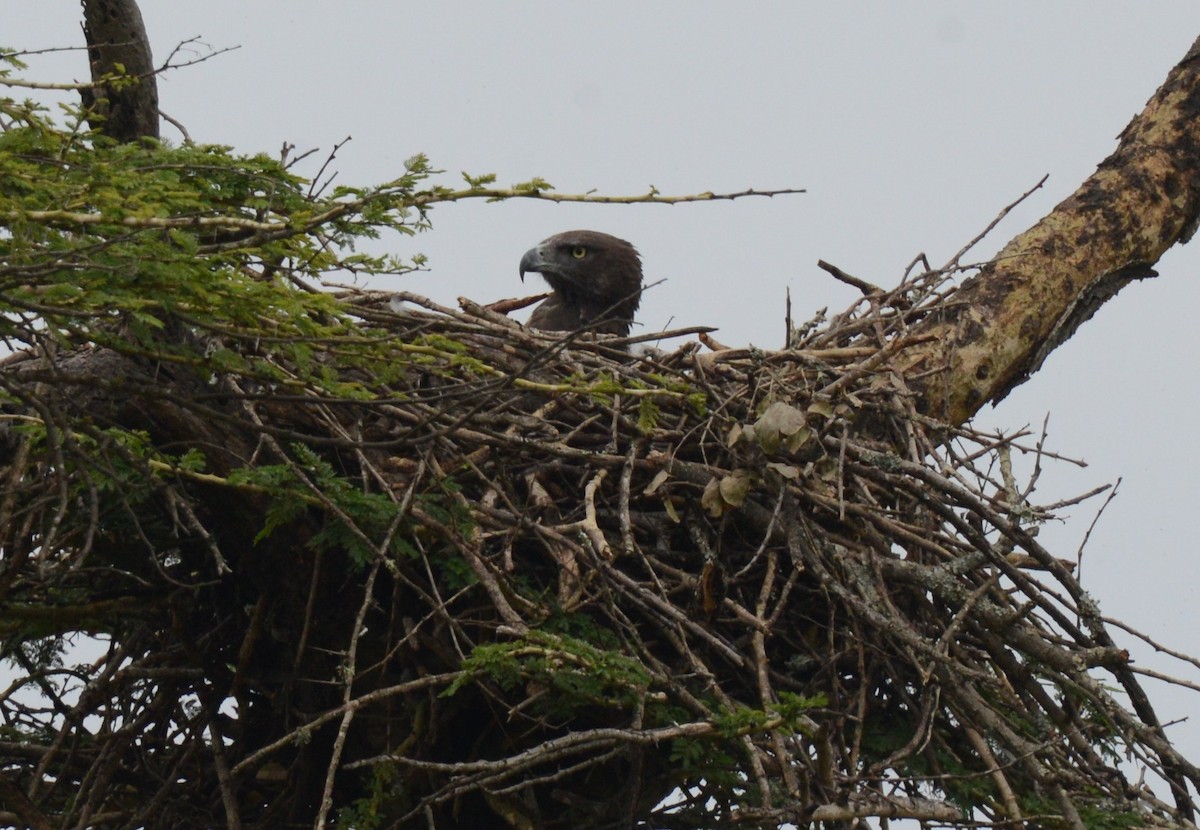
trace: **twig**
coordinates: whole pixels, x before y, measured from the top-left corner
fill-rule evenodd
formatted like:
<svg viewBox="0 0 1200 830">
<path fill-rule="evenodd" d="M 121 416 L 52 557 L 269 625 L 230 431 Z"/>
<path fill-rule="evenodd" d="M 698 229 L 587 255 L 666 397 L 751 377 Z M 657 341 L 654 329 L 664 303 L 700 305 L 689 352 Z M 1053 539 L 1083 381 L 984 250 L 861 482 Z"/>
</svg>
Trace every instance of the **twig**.
<svg viewBox="0 0 1200 830">
<path fill-rule="evenodd" d="M 323 793 L 313 830 L 324 830 L 328 814 L 333 805 L 332 792 L 348 732 L 356 710 L 349 705 L 353 698 L 354 681 L 357 674 L 356 668 L 359 639 L 364 630 L 365 617 L 374 600 L 373 594 L 375 581 L 383 560 L 379 556 L 373 563 L 368 573 L 363 590 L 363 598 L 354 621 L 349 644 L 341 671 L 343 687 L 342 705 L 344 710 L 326 771 Z"/>
<path fill-rule="evenodd" d="M 959 263 L 962 257 L 992 231 L 1011 211 L 1044 185 L 1050 174 L 1046 174 L 1032 187 L 1014 201 L 1003 208 L 997 215 L 985 228 L 958 251 L 954 255 L 943 268 L 942 272 L 950 271 L 959 267 Z"/>
<path fill-rule="evenodd" d="M 872 296 L 881 295 L 885 293 L 880 287 L 849 274 L 836 266 L 822 260 L 818 260 L 817 266 L 834 276 L 838 280 L 856 288 L 865 296 Z"/>
</svg>

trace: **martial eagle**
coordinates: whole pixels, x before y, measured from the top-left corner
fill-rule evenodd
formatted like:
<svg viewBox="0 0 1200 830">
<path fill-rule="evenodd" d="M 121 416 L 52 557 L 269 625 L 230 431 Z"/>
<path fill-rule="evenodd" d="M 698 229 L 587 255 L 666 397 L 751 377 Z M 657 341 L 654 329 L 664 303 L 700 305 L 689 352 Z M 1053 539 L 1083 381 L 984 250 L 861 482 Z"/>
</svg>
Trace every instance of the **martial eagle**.
<svg viewBox="0 0 1200 830">
<path fill-rule="evenodd" d="M 576 229 L 551 236 L 524 254 L 519 265 L 521 280 L 528 271 L 540 273 L 554 292 L 534 310 L 529 321 L 530 327 L 551 331 L 586 330 L 628 336 L 640 300 L 642 273 L 639 254 L 629 242 L 601 232 Z"/>
</svg>

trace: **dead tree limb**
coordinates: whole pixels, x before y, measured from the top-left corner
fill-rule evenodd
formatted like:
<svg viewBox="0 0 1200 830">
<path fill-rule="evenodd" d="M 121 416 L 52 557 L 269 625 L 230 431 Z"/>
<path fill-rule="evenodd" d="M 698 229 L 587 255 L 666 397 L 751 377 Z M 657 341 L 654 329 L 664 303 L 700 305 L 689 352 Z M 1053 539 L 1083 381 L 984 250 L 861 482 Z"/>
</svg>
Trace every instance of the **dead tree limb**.
<svg viewBox="0 0 1200 830">
<path fill-rule="evenodd" d="M 130 142 L 142 137 L 159 137 L 159 119 L 157 83 L 149 41 L 136 0 L 82 0 L 85 18 L 84 27 L 94 88 L 81 90 L 84 106 L 95 114 L 89 120 L 94 128 L 121 142 Z"/>
<path fill-rule="evenodd" d="M 927 345 L 906 351 L 900 367 L 911 377 L 928 372 L 922 384 L 924 410 L 952 424 L 962 424 L 986 403 L 998 401 L 1035 372 L 1049 353 L 1065 341 L 1108 300 L 1131 281 L 1155 275 L 1152 266 L 1172 245 L 1189 240 L 1200 218 L 1200 40 L 1196 42 L 1139 115 L 1121 133 L 1119 146 L 1077 190 L 1037 224 L 1008 243 L 990 264 L 958 290 L 952 303 L 923 320 L 917 331 L 935 336 Z"/>
</svg>

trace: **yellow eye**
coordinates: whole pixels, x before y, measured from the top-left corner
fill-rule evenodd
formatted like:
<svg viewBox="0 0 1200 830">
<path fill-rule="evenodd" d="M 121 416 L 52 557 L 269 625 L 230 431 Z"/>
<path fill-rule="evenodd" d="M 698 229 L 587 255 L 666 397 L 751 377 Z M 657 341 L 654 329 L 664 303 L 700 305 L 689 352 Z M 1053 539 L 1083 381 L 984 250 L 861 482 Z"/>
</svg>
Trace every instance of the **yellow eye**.
<svg viewBox="0 0 1200 830">
<path fill-rule="evenodd" d="M 572 256 L 577 259 L 581 259 L 585 257 L 587 253 L 587 249 L 582 246 L 577 246 L 572 249 Z"/>
</svg>

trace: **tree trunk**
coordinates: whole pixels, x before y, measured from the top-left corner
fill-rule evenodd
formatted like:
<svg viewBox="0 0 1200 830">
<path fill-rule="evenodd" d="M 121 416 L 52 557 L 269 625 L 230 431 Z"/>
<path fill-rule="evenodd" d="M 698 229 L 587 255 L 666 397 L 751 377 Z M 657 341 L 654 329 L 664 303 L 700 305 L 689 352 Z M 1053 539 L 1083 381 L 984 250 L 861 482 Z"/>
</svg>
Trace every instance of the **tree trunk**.
<svg viewBox="0 0 1200 830">
<path fill-rule="evenodd" d="M 159 138 L 158 92 L 150 44 L 136 0 L 82 0 L 85 18 L 84 31 L 87 42 L 92 81 L 98 86 L 82 92 L 84 106 L 97 116 L 89 121 L 94 128 L 121 142 L 130 142 L 142 137 Z M 114 83 L 112 76 L 120 76 Z"/>
<path fill-rule="evenodd" d="M 905 353 L 898 366 L 909 378 L 919 378 L 925 412 L 956 426 L 965 422 L 987 402 L 996 402 L 1038 370 L 1047 355 L 1065 341 L 1105 302 L 1131 281 L 1155 275 L 1151 267 L 1175 242 L 1188 242 L 1200 218 L 1200 43 L 1198 39 L 1143 110 L 1122 132 L 1118 148 L 1079 189 L 1030 229 L 1015 238 L 975 277 L 965 282 L 942 312 L 927 319 L 916 331 L 934 338 Z"/>
</svg>

